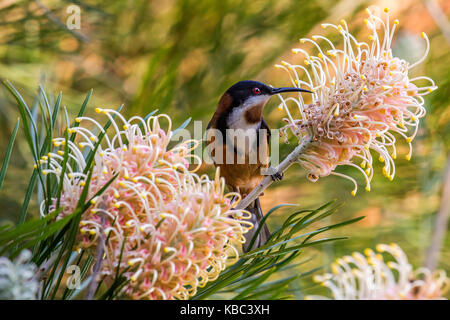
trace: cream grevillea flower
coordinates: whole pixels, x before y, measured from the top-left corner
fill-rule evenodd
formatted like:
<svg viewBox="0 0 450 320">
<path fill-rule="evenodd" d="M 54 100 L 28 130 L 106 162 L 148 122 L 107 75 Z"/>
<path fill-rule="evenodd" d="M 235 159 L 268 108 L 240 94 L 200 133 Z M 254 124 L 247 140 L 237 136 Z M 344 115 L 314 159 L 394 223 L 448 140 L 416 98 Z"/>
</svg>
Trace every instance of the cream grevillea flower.
<svg viewBox="0 0 450 320">
<path fill-rule="evenodd" d="M 450 289 L 450 280 L 442 270 L 432 272 L 424 267 L 414 270 L 401 248 L 395 244 L 388 245 L 380 244 L 376 246 L 377 253 L 370 249 L 364 251 L 365 255 L 355 251 L 351 256 L 345 256 L 336 260 L 332 265 L 332 274 L 328 273 L 323 275 L 314 277 L 315 281 L 330 289 L 333 299 L 340 300 L 370 300 L 374 299 L 381 300 L 401 299 L 406 300 L 446 299 L 442 296 Z M 394 259 L 388 262 L 384 261 L 382 253 L 389 253 Z M 307 299 L 330 299 L 323 296 L 308 296 Z"/>
<path fill-rule="evenodd" d="M 97 112 L 104 115 L 110 120 L 114 134 L 106 134 L 95 154 L 93 174 L 89 186 L 88 199 L 92 198 L 90 208 L 83 214 L 77 239 L 78 247 L 88 249 L 94 254 L 100 239 L 106 240 L 102 265 L 100 273 L 109 284 L 119 270 L 131 281 L 123 289 L 123 294 L 134 299 L 186 299 L 196 293 L 197 288 L 216 278 L 226 265 L 235 261 L 238 256 L 237 246 L 245 241 L 243 235 L 252 225 L 244 219 L 250 218 L 247 211 L 233 210 L 230 199 L 238 194 L 224 194 L 225 183 L 216 172 L 215 180 L 210 180 L 206 175 L 200 176 L 188 170 L 189 160 L 194 156 L 190 152 L 197 142 L 192 140 L 181 143 L 169 151 L 167 147 L 172 135 L 170 118 L 165 115 L 153 116 L 147 120 L 137 117 L 126 119 L 114 110 L 96 108 Z M 60 204 L 64 215 L 73 212 L 87 183 L 87 175 L 84 171 L 86 164 L 83 150 L 93 150 L 99 138 L 86 125 L 91 125 L 102 133 L 104 128 L 93 118 L 81 117 L 75 120 L 79 125 L 68 129 L 69 134 L 76 133 L 78 137 L 77 144 L 60 137 L 52 140 L 58 151 L 50 153 L 40 161 L 44 174 L 54 174 L 60 179 L 65 179 Z M 112 177 L 116 177 L 101 196 L 93 197 Z M 68 150 L 69 161 L 63 177 L 64 150 Z M 159 126 L 162 119 L 168 122 L 168 129 L 164 130 Z M 56 208 L 58 202 L 55 198 L 52 209 Z"/>
<path fill-rule="evenodd" d="M 369 42 L 358 41 L 348 30 L 347 23 L 342 19 L 340 25 L 322 24 L 322 28 L 334 28 L 342 37 L 343 46 L 337 49 L 332 42 L 324 36 L 316 35 L 309 39 L 301 39 L 300 43 L 310 43 L 317 51 L 317 55 L 311 55 L 303 49 L 293 49 L 293 52 L 303 54 L 305 66 L 286 62 L 276 66 L 288 72 L 293 85 L 305 87 L 313 91 L 312 103 L 306 104 L 300 95 L 296 98 L 281 99 L 280 109 L 287 111 L 287 118 L 283 119 L 287 124 L 280 130 L 287 140 L 288 128 L 300 141 L 311 140 L 312 142 L 299 161 L 308 172 L 308 177 L 311 181 L 332 174 L 350 179 L 354 183 L 353 196 L 357 191 L 357 183 L 353 178 L 333 171 L 339 165 L 348 165 L 356 168 L 365 176 L 366 190 L 370 192 L 370 182 L 373 176 L 372 157 L 371 151 L 377 152 L 379 160 L 384 164 L 382 172 L 390 181 L 395 177 L 396 136 L 404 138 L 409 146 L 409 153 L 405 156 L 409 161 L 412 151 L 411 142 L 417 134 L 419 121 L 426 113 L 423 96 L 437 88 L 432 79 L 424 76 L 409 78 L 409 70 L 423 61 L 429 50 L 429 41 L 425 33 L 421 33 L 427 45 L 425 55 L 418 61 L 412 64 L 402 59 L 393 56 L 391 46 L 398 20 L 390 24 L 388 9 L 385 9 L 386 17 L 384 21 L 367 10 L 369 17 L 364 21 L 370 31 Z M 428 82 L 428 85 L 420 87 L 416 81 Z M 307 79 L 300 80 L 302 73 Z M 381 33 L 376 29 L 380 25 Z"/>
</svg>

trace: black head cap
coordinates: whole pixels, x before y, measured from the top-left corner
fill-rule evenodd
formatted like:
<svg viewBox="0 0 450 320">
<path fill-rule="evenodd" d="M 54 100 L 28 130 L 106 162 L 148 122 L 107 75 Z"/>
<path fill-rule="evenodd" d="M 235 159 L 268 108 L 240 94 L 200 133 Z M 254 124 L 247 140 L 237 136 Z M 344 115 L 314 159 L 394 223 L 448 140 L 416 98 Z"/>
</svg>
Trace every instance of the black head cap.
<svg viewBox="0 0 450 320">
<path fill-rule="evenodd" d="M 264 95 L 268 96 L 284 92 L 307 92 L 311 93 L 311 91 L 299 88 L 294 87 L 290 87 L 276 88 L 270 87 L 263 83 L 256 81 L 245 80 L 236 83 L 229 88 L 226 92 L 233 98 L 234 103 L 239 104 L 243 103 L 247 98 L 254 96 Z"/>
</svg>

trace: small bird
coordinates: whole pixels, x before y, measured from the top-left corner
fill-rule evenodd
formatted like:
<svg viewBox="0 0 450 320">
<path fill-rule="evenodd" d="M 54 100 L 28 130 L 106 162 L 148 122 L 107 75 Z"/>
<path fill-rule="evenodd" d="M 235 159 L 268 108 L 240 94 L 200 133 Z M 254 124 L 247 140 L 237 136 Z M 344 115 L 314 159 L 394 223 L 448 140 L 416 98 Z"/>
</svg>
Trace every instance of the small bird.
<svg viewBox="0 0 450 320">
<path fill-rule="evenodd" d="M 216 167 L 220 167 L 220 175 L 224 178 L 227 185 L 233 192 L 237 192 L 243 197 L 250 193 L 261 181 L 265 176 L 262 171 L 269 168 L 269 143 L 271 135 L 270 130 L 262 115 L 263 110 L 270 97 L 276 94 L 286 92 L 312 92 L 307 90 L 294 87 L 274 88 L 260 82 L 247 80 L 238 82 L 229 88 L 221 97 L 216 110 L 207 127 L 207 148 Z M 266 224 L 261 230 L 253 246 L 249 248 L 250 242 L 263 216 L 258 197 L 253 203 L 246 208 L 252 215 L 250 221 L 255 227 L 245 235 L 246 241 L 243 247 L 244 252 L 257 248 L 265 244 L 271 234 Z M 272 180 L 281 180 L 282 175 L 276 172 L 271 174 Z"/>
</svg>

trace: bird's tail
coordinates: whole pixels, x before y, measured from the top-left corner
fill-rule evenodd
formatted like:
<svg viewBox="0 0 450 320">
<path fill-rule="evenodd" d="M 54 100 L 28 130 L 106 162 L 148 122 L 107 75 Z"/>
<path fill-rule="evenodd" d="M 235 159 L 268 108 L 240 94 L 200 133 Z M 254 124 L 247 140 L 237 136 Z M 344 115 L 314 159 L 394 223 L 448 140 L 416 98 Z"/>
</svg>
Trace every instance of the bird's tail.
<svg viewBox="0 0 450 320">
<path fill-rule="evenodd" d="M 253 203 L 245 209 L 251 213 L 251 217 L 250 221 L 255 226 L 244 235 L 246 241 L 243 245 L 243 251 L 246 252 L 260 247 L 264 245 L 267 241 L 271 235 L 266 223 L 265 222 L 251 248 L 249 247 L 252 240 L 255 234 L 259 227 L 260 223 L 263 218 L 263 214 L 261 208 L 258 197 Z"/>
</svg>

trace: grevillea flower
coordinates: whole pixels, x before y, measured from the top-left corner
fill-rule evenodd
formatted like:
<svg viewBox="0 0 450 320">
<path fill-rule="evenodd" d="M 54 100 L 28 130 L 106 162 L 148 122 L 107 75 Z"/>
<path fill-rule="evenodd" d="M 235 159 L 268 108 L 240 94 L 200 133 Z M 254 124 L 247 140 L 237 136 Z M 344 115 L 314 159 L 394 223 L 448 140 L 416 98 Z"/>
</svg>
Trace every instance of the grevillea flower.
<svg viewBox="0 0 450 320">
<path fill-rule="evenodd" d="M 139 117 L 133 117 L 127 120 L 117 111 L 97 108 L 98 113 L 106 115 L 111 122 L 115 134 L 105 134 L 102 143 L 95 152 L 94 166 L 87 199 L 92 199 L 90 208 L 83 214 L 77 239 L 78 247 L 91 250 L 94 256 L 98 243 L 104 243 L 104 256 L 100 271 L 106 283 L 110 283 L 116 274 L 123 272 L 130 281 L 124 288 L 122 294 L 133 299 L 186 299 L 196 293 L 197 288 L 216 278 L 226 265 L 235 261 L 238 256 L 237 246 L 245 241 L 243 235 L 252 225 L 244 219 L 250 218 L 247 211 L 232 210 L 231 198 L 238 195 L 234 193 L 224 194 L 224 180 L 219 178 L 217 171 L 214 180 L 210 180 L 207 175 L 200 176 L 188 170 L 189 162 L 194 156 L 190 152 L 198 142 L 192 140 L 181 143 L 168 151 L 167 147 L 172 135 L 170 118 L 165 115 L 154 116 L 145 120 Z M 55 147 L 64 147 L 42 159 L 40 165 L 44 167 L 43 174 L 51 173 L 65 181 L 59 204 L 64 216 L 74 211 L 80 198 L 88 176 L 85 172 L 86 161 L 82 151 L 87 148 L 93 151 L 99 137 L 82 124 L 91 124 L 103 134 L 103 128 L 94 118 L 80 117 L 75 120 L 79 125 L 68 129 L 69 134 L 76 133 L 79 139 L 76 144 L 64 138 L 53 139 Z M 100 196 L 95 197 L 96 193 L 115 176 L 115 179 Z M 64 150 L 68 150 L 67 170 L 63 176 Z M 168 121 L 168 130 L 163 130 L 160 126 L 160 119 Z M 56 208 L 59 202 L 55 199 L 51 210 Z"/>
<path fill-rule="evenodd" d="M 313 277 L 315 281 L 330 289 L 334 300 L 391 300 L 395 299 L 410 300 L 445 299 L 443 295 L 450 289 L 450 280 L 442 270 L 432 272 L 424 267 L 414 270 L 401 248 L 395 244 L 388 245 L 380 244 L 376 246 L 377 253 L 370 249 L 364 251 L 365 255 L 355 251 L 351 256 L 345 256 L 336 260 L 332 265 L 332 273 Z M 394 257 L 394 261 L 385 262 L 382 253 L 387 253 Z M 323 296 L 308 296 L 307 299 L 329 299 Z"/>
<path fill-rule="evenodd" d="M 364 22 L 370 31 L 369 42 L 359 42 L 348 30 L 347 23 L 342 19 L 340 25 L 322 24 L 322 28 L 333 28 L 342 36 L 343 48 L 336 48 L 332 42 L 324 36 L 316 35 L 309 39 L 301 39 L 300 43 L 311 43 L 317 51 L 317 55 L 311 55 L 303 49 L 292 49 L 293 53 L 303 53 L 305 66 L 286 62 L 276 66 L 288 72 L 293 85 L 305 87 L 313 91 L 312 103 L 306 104 L 300 95 L 296 98 L 281 99 L 280 109 L 287 111 L 287 118 L 283 119 L 287 124 L 280 130 L 287 143 L 288 129 L 301 141 L 312 140 L 309 147 L 299 160 L 300 164 L 307 170 L 308 179 L 315 182 L 318 178 L 333 174 L 350 179 L 354 183 L 353 196 L 357 191 L 357 184 L 354 178 L 333 171 L 339 165 L 348 165 L 356 168 L 365 176 L 366 190 L 370 192 L 370 182 L 373 176 L 372 157 L 371 151 L 377 152 L 380 163 L 384 163 L 382 172 L 390 181 L 395 177 L 396 135 L 404 138 L 409 146 L 409 152 L 406 156 L 407 161 L 411 158 L 412 150 L 411 143 L 417 133 L 419 121 L 426 113 L 423 96 L 437 88 L 432 79 L 424 76 L 409 79 L 409 70 L 423 61 L 429 50 L 429 41 L 425 33 L 421 33 L 427 45 L 425 55 L 418 61 L 412 64 L 400 58 L 393 56 L 391 46 L 395 30 L 399 23 L 396 19 L 391 26 L 389 19 L 389 10 L 385 8 L 386 17 L 385 21 L 374 15 L 367 9 L 369 16 Z M 416 81 L 427 81 L 429 85 L 419 87 Z M 293 103 L 295 108 L 288 107 L 288 103 Z M 307 77 L 303 80 L 299 79 L 302 74 Z M 381 26 L 381 32 L 377 32 L 377 26 Z"/>
<path fill-rule="evenodd" d="M 35 300 L 37 297 L 39 287 L 37 279 L 35 277 L 37 268 L 34 264 L 30 262 L 31 252 L 27 250 L 22 250 L 19 256 L 12 261 L 5 257 L 0 257 L 0 300 Z"/>
</svg>

